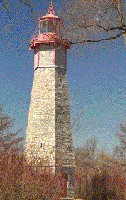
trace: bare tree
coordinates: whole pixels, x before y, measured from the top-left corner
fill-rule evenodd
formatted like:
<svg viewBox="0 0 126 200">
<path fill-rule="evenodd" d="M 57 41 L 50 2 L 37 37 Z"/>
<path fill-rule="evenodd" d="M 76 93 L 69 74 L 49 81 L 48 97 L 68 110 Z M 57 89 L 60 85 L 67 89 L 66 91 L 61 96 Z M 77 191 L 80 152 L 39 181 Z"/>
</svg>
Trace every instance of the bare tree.
<svg viewBox="0 0 126 200">
<path fill-rule="evenodd" d="M 124 169 L 121 164 L 121 162 L 113 157 L 102 152 L 97 153 L 96 159 L 92 159 L 91 158 L 92 162 L 87 162 L 87 158 L 85 156 L 84 150 L 82 151 L 81 149 L 81 153 L 76 155 L 76 159 L 77 165 L 76 169 L 75 190 L 75 194 L 77 198 L 86 199 L 91 199 L 95 200 L 104 199 L 108 199 L 121 200 L 125 199 L 125 181 L 126 175 Z M 93 148 L 94 144 L 93 146 L 88 142 L 87 147 L 88 145 L 90 150 L 90 144 Z"/>
<path fill-rule="evenodd" d="M 126 37 L 126 2 L 122 0 L 71 0 L 65 0 L 63 12 L 61 12 L 64 22 L 64 31 L 65 35 L 70 38 L 72 44 L 76 44 L 90 42 L 100 42 L 100 41 L 117 39 L 122 36 Z"/>
<path fill-rule="evenodd" d="M 19 175 L 22 171 L 22 162 L 23 156 L 21 152 L 20 151 L 20 142 L 23 141 L 23 138 L 18 136 L 18 130 L 17 132 L 13 132 L 12 129 L 13 125 L 13 121 L 11 117 L 3 113 L 2 107 L 0 107 L 0 173 L 0 198 L 3 199 L 18 199 L 19 194 L 20 196 L 21 190 L 21 184 L 20 180 Z M 16 193 L 17 195 L 18 193 L 17 198 L 15 196 Z"/>
<path fill-rule="evenodd" d="M 98 170 L 99 172 L 99 168 L 95 161 L 96 157 L 97 143 L 95 137 L 93 137 L 89 139 L 86 141 L 86 145 L 85 143 L 84 146 L 80 148 L 80 147 L 75 149 L 75 154 L 76 166 L 78 167 L 82 167 L 86 165 L 92 168 L 97 171 Z"/>
<path fill-rule="evenodd" d="M 23 137 L 19 137 L 19 135 L 18 135 L 20 131 L 20 130 L 15 132 L 14 133 L 11 129 L 13 125 L 13 119 L 9 116 L 4 114 L 1 106 L 0 108 L 0 150 L 9 153 L 10 150 L 15 149 L 19 149 L 20 143 L 22 140 L 23 142 Z"/>
<path fill-rule="evenodd" d="M 114 153 L 115 157 L 117 157 L 121 162 L 122 160 L 122 164 L 126 170 L 126 128 L 125 124 L 123 125 L 124 124 L 120 124 L 120 129 L 117 134 L 119 141 L 120 145 L 116 146 L 115 151 L 114 149 Z"/>
<path fill-rule="evenodd" d="M 7 11 L 8 14 L 10 19 L 11 19 L 11 1 L 9 0 L 0 0 L 0 3 L 2 7 L 3 7 L 5 11 Z M 18 0 L 18 2 L 19 2 L 24 6 L 28 6 L 30 9 L 32 13 L 34 5 L 32 1 L 33 0 Z"/>
</svg>

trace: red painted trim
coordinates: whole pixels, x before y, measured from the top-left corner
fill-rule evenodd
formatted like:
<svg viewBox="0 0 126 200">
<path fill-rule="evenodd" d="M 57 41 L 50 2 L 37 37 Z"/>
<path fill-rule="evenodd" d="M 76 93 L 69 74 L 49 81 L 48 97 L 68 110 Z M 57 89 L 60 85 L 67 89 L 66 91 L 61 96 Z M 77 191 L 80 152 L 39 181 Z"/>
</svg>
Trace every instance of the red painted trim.
<svg viewBox="0 0 126 200">
<path fill-rule="evenodd" d="M 57 39 L 59 38 L 55 39 L 47 39 L 49 40 L 46 39 L 44 40 L 36 38 L 36 39 L 31 42 L 30 45 L 30 49 L 33 49 L 37 46 L 41 44 L 46 44 L 59 45 L 59 44 L 66 47 L 66 49 L 69 49 L 70 47 L 70 42 L 67 40 Z"/>
<path fill-rule="evenodd" d="M 57 17 L 50 16 L 47 16 L 43 17 L 37 20 L 40 21 L 38 22 L 45 21 L 52 20 L 50 21 L 54 20 L 61 21 L 62 24 L 62 20 Z"/>
</svg>

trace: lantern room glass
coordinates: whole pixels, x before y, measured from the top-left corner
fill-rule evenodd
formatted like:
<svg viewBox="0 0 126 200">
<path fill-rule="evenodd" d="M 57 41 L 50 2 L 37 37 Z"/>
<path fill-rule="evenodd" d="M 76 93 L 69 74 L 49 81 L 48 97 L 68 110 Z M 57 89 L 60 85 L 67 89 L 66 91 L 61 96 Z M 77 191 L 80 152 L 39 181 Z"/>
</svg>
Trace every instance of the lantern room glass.
<svg viewBox="0 0 126 200">
<path fill-rule="evenodd" d="M 53 20 L 49 20 L 41 21 L 39 23 L 39 33 L 41 34 L 49 32 L 60 34 L 60 22 L 54 19 Z"/>
<path fill-rule="evenodd" d="M 39 33 L 42 34 L 46 32 L 47 32 L 47 22 L 45 21 L 40 21 L 39 26 Z"/>
</svg>

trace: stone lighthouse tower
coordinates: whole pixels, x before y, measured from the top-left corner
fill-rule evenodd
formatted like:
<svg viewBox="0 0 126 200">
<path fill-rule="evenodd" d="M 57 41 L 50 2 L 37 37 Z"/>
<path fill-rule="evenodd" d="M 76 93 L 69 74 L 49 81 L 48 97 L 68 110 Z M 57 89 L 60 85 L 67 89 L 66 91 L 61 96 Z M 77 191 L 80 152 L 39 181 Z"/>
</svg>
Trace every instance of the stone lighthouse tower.
<svg viewBox="0 0 126 200">
<path fill-rule="evenodd" d="M 28 162 L 38 166 L 52 168 L 55 173 L 58 168 L 58 166 L 62 166 L 63 171 L 67 176 L 67 197 L 73 199 L 74 193 L 74 175 L 75 159 L 72 144 L 72 136 L 70 122 L 70 114 L 67 84 L 67 51 L 70 47 L 70 41 L 62 38 L 61 30 L 62 26 L 62 20 L 57 16 L 55 14 L 52 3 L 51 4 L 47 14 L 38 20 L 38 33 L 31 39 L 30 44 L 30 49 L 34 49 L 34 77 L 32 90 L 31 95 L 31 101 L 29 111 L 28 120 L 28 124 L 26 134 L 25 155 Z"/>
</svg>

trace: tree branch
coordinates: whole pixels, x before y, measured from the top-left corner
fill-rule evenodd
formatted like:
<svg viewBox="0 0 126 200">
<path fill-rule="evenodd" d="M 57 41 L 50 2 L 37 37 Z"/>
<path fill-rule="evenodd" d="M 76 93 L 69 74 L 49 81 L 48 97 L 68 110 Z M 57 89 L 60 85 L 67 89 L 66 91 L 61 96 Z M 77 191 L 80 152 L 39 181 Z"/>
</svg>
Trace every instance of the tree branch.
<svg viewBox="0 0 126 200">
<path fill-rule="evenodd" d="M 100 28 L 107 32 L 109 31 L 116 30 L 121 30 L 126 32 L 126 25 L 121 26 L 113 27 L 106 28 L 100 25 L 90 25 L 92 26 L 87 26 L 83 28 L 89 28 L 95 26 Z M 81 25 L 78 26 L 81 27 Z"/>
<path fill-rule="evenodd" d="M 115 35 L 117 36 L 113 36 L 108 38 L 104 38 L 96 40 L 91 40 L 89 39 L 76 42 L 71 42 L 71 44 L 78 44 L 90 42 L 95 43 L 103 41 L 113 40 L 118 38 L 124 34 L 125 33 L 121 33 L 119 34 Z"/>
<path fill-rule="evenodd" d="M 0 2 L 3 7 L 3 9 L 4 7 L 7 12 L 9 16 L 10 21 L 11 19 L 10 12 L 9 5 L 8 1 L 4 2 L 3 0 L 0 0 Z"/>
<path fill-rule="evenodd" d="M 32 13 L 33 11 L 33 5 L 32 7 L 31 3 L 27 3 L 26 1 L 23 1 L 23 5 L 24 4 L 29 7 L 30 7 L 31 11 Z"/>
<path fill-rule="evenodd" d="M 122 9 L 122 5 L 121 1 L 119 2 L 114 2 L 114 0 L 112 0 L 112 1 L 108 7 L 106 9 L 105 14 L 109 8 L 110 9 L 112 5 L 114 6 L 112 7 L 116 9 L 118 13 L 120 18 L 120 22 L 122 25 L 123 27 L 124 23 L 124 19 Z"/>
</svg>

